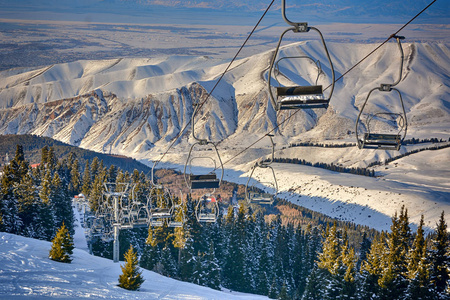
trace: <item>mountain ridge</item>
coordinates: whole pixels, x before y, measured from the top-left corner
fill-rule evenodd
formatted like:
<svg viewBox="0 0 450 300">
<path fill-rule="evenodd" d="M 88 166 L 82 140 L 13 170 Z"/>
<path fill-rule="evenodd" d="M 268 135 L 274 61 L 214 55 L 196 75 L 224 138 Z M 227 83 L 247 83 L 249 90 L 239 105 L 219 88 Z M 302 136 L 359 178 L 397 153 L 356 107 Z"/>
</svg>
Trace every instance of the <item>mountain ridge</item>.
<svg viewBox="0 0 450 300">
<path fill-rule="evenodd" d="M 144 59 L 119 59 L 99 61 L 81 61 L 51 66 L 24 72 L 19 69 L 0 72 L 0 133 L 5 134 L 34 134 L 53 137 L 64 142 L 101 152 L 131 153 L 144 155 L 148 151 L 158 152 L 187 126 L 186 138 L 180 141 L 184 148 L 188 147 L 191 117 L 194 110 L 194 104 L 203 102 L 211 91 L 225 67 L 222 60 L 203 57 L 175 57 Z M 203 138 L 217 141 L 261 135 L 273 129 L 287 117 L 289 113 L 282 113 L 277 117 L 268 98 L 266 82 L 268 63 L 271 55 L 270 51 L 237 61 L 199 112 L 194 121 L 196 134 Z M 342 80 L 337 82 L 330 109 L 324 111 L 320 109 L 301 111 L 276 130 L 278 140 L 287 143 L 299 141 L 346 140 L 351 139 L 357 113 L 368 92 L 376 83 L 393 81 L 398 69 L 394 46 L 392 43 L 379 52 L 370 60 L 349 74 Z M 404 95 L 411 133 L 431 130 L 418 138 L 434 136 L 432 126 L 448 122 L 450 111 L 446 98 L 449 88 L 444 81 L 447 63 L 445 57 L 450 52 L 446 44 L 415 43 L 411 44 L 405 43 L 405 62 L 404 75 L 398 87 Z M 365 44 L 332 43 L 330 47 L 334 53 L 335 68 L 337 77 L 372 46 Z M 290 44 L 282 48 L 283 55 L 314 54 L 322 61 L 326 61 L 325 57 L 316 51 L 317 41 Z M 305 79 L 298 78 L 298 84 L 313 80 L 317 71 L 312 63 L 296 61 L 282 71 L 292 75 L 300 70 Z M 379 104 L 390 112 L 400 110 L 400 104 L 388 99 Z M 329 68 L 323 63 L 322 85 L 328 86 L 331 76 Z M 344 53 L 349 57 L 339 58 Z"/>
</svg>

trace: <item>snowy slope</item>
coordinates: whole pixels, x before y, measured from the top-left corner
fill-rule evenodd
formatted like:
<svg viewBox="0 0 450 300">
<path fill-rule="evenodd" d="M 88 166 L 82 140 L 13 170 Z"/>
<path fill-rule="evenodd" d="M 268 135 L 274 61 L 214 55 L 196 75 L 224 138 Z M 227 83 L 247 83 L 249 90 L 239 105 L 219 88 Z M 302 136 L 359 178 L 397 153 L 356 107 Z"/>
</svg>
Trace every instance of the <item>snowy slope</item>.
<svg viewBox="0 0 450 300">
<path fill-rule="evenodd" d="M 5 233 L 0 233 L 0 299 L 89 299 L 200 299 L 268 299 L 266 297 L 233 292 L 223 292 L 185 282 L 175 280 L 144 269 L 142 274 L 145 280 L 139 291 L 128 291 L 118 287 L 118 277 L 122 273 L 120 267 L 123 263 L 114 263 L 110 260 L 88 254 L 85 239 L 83 244 L 83 229 L 78 227 L 74 238 L 75 246 L 72 263 L 68 264 L 55 262 L 47 258 L 51 246 L 50 242 L 42 241 Z"/>
</svg>

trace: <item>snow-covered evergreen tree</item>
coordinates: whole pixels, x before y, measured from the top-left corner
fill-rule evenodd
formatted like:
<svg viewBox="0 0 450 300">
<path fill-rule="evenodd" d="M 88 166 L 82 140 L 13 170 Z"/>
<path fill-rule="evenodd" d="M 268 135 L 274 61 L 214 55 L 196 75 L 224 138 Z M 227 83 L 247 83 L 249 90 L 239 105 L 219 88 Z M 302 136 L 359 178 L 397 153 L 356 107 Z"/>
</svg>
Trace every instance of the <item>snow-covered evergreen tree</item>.
<svg viewBox="0 0 450 300">
<path fill-rule="evenodd" d="M 391 231 L 388 235 L 386 252 L 384 256 L 384 260 L 382 261 L 383 269 L 380 279 L 378 281 L 380 288 L 379 294 L 381 298 L 394 300 L 399 299 L 404 295 L 407 285 L 407 281 L 404 275 L 406 268 L 406 252 L 405 246 L 406 242 L 404 234 L 405 232 L 405 220 L 403 210 L 399 219 L 396 213 L 392 220 Z"/>
<path fill-rule="evenodd" d="M 358 292 L 357 292 L 360 299 L 376 299 L 374 298 L 379 292 L 379 287 L 378 282 L 381 276 L 383 271 L 383 267 L 385 251 L 385 234 L 384 232 L 379 236 L 378 236 L 372 241 L 370 249 L 366 257 L 366 260 L 363 261 L 361 265 L 360 276 L 359 281 Z"/>
<path fill-rule="evenodd" d="M 171 250 L 168 243 L 163 248 L 161 252 L 161 255 L 159 263 L 157 263 L 157 272 L 163 275 L 168 277 L 177 278 L 177 273 L 178 273 L 176 261 L 172 255 Z"/>
<path fill-rule="evenodd" d="M 433 238 L 432 240 L 431 253 L 430 257 L 431 261 L 431 272 L 430 277 L 433 288 L 439 299 L 449 299 L 450 297 L 449 293 L 447 288 L 450 277 L 449 273 L 450 265 L 450 249 L 449 247 L 450 243 L 449 239 L 449 235 L 447 231 L 447 225 L 444 216 L 444 212 L 442 212 Z"/>
<path fill-rule="evenodd" d="M 65 223 L 67 227 L 71 229 L 70 231 L 73 231 L 74 218 L 71 204 L 72 198 L 68 194 L 68 190 L 67 185 L 63 183 L 63 182 L 56 171 L 51 183 L 50 200 L 55 212 L 55 218 L 56 226 L 59 227 L 63 223 Z"/>
<path fill-rule="evenodd" d="M 326 270 L 315 267 L 309 275 L 306 281 L 306 283 L 305 290 L 301 299 L 304 300 L 323 300 L 323 299 L 325 292 L 324 288 L 325 288 L 324 274 Z"/>
<path fill-rule="evenodd" d="M 217 290 L 220 290 L 221 282 L 221 270 L 217 259 L 215 253 L 214 249 L 214 245 L 211 243 L 209 251 L 205 254 L 203 264 L 203 270 L 205 270 L 205 274 L 204 274 L 206 281 L 204 285 Z"/>
<path fill-rule="evenodd" d="M 25 236 L 35 238 L 40 238 L 40 231 L 44 228 L 41 228 L 41 217 L 39 208 L 40 206 L 40 201 L 38 192 L 38 188 L 34 184 L 34 182 L 30 175 L 25 174 L 22 179 L 20 183 L 15 187 L 14 192 L 17 202 L 19 217 L 22 221 L 22 227 L 19 233 Z"/>
</svg>

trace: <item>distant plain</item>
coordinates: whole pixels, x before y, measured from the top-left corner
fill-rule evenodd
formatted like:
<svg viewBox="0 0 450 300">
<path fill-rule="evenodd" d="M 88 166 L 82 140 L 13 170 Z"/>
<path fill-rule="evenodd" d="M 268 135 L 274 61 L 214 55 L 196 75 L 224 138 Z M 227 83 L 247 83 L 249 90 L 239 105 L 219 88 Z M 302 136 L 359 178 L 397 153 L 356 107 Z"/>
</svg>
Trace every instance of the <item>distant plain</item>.
<svg viewBox="0 0 450 300">
<path fill-rule="evenodd" d="M 88 17 L 88 21 L 49 21 L 10 19 L 0 18 L 0 70 L 21 67 L 34 67 L 81 60 L 95 60 L 125 57 L 136 57 L 149 58 L 157 56 L 185 55 L 196 56 L 208 56 L 230 60 L 236 53 L 253 27 L 249 25 L 224 25 L 219 19 L 215 23 L 220 25 L 194 24 L 150 24 L 112 23 L 99 23 Z M 401 24 L 371 24 L 323 23 L 321 24 L 310 24 L 319 28 L 327 41 L 351 43 L 380 43 L 400 28 Z M 277 21 L 272 17 L 262 22 L 238 57 L 243 58 L 275 48 L 279 35 L 286 27 L 281 18 Z M 399 33 L 406 36 L 406 42 L 450 42 L 450 25 L 446 24 L 411 24 Z M 305 40 L 318 39 L 314 33 L 286 36 L 286 43 L 290 43 Z M 260 13 L 252 13 L 255 24 Z"/>
</svg>

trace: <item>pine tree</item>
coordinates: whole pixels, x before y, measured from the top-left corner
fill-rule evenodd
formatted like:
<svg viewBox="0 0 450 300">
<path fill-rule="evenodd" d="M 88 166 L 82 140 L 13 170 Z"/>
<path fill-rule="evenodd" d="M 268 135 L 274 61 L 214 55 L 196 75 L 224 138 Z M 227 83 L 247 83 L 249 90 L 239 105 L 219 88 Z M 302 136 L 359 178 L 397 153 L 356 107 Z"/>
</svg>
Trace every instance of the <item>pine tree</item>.
<svg viewBox="0 0 450 300">
<path fill-rule="evenodd" d="M 63 223 L 65 223 L 69 231 L 73 233 L 74 231 L 73 227 L 74 223 L 74 219 L 73 212 L 71 205 L 71 199 L 68 194 L 67 186 L 63 184 L 62 180 L 60 178 L 58 173 L 56 172 L 51 182 L 50 201 L 52 205 L 55 212 L 55 218 L 56 226 L 59 227 Z"/>
<path fill-rule="evenodd" d="M 39 196 L 41 200 L 40 206 L 39 213 L 41 217 L 41 227 L 42 229 L 38 237 L 46 240 L 51 240 L 54 232 L 57 227 L 56 224 L 56 217 L 55 212 L 54 205 L 51 199 L 52 188 L 51 181 L 51 174 L 50 170 L 47 170 L 44 177 L 41 181 L 41 189 L 39 193 Z"/>
<path fill-rule="evenodd" d="M 217 259 L 215 255 L 214 247 L 213 243 L 212 245 L 211 243 L 209 252 L 205 254 L 205 259 L 203 265 L 203 269 L 206 270 L 205 274 L 205 278 L 206 280 L 205 285 L 211 288 L 218 290 L 220 290 L 221 280 L 221 275 L 220 277 L 221 270 Z"/>
<path fill-rule="evenodd" d="M 422 215 L 412 247 L 408 254 L 408 265 L 407 267 L 408 271 L 407 276 L 409 280 L 409 283 L 405 293 L 404 300 L 429 300 L 433 299 L 432 294 L 433 288 L 430 283 L 430 264 L 427 255 L 427 248 L 423 230 L 424 220 Z"/>
<path fill-rule="evenodd" d="M 228 278 L 229 288 L 238 291 L 246 291 L 247 286 L 246 282 L 245 273 L 245 255 L 244 251 L 245 235 L 244 225 L 245 219 L 245 207 L 241 204 L 239 208 L 238 213 L 235 220 L 230 224 L 231 228 L 230 235 L 230 242 L 228 246 L 228 255 L 226 264 L 226 268 L 224 272 Z"/>
<path fill-rule="evenodd" d="M 171 250 L 168 243 L 167 242 L 161 252 L 161 259 L 159 263 L 160 264 L 159 268 L 157 268 L 160 274 L 165 276 L 168 277 L 177 278 L 177 274 L 178 272 L 176 263 L 172 255 Z"/>
<path fill-rule="evenodd" d="M 99 160 L 97 156 L 95 156 L 92 161 L 90 167 L 91 182 L 93 182 L 100 171 L 100 164 Z"/>
<path fill-rule="evenodd" d="M 83 193 L 85 197 L 87 197 L 89 196 L 92 183 L 90 172 L 90 169 L 89 162 L 87 159 L 85 164 L 83 176 L 82 181 L 82 193 Z"/>
<path fill-rule="evenodd" d="M 383 270 L 383 257 L 385 254 L 385 234 L 384 232 L 379 236 L 375 237 L 372 243 L 369 251 L 366 258 L 362 263 L 360 273 L 361 274 L 359 292 L 359 298 L 364 299 L 371 299 L 372 295 L 377 295 L 379 292 L 379 287 L 378 282 L 382 274 Z"/>
<path fill-rule="evenodd" d="M 340 243 L 338 234 L 337 229 L 337 224 L 335 221 L 331 229 L 328 225 L 325 234 L 325 240 L 323 244 L 322 252 L 319 254 L 318 258 L 319 260 L 317 264 L 319 268 L 326 270 L 332 275 L 336 275 L 339 267 L 340 259 Z"/>
<path fill-rule="evenodd" d="M 47 145 L 45 146 L 41 149 L 41 166 L 45 166 L 47 164 L 48 160 L 49 149 Z"/>
<path fill-rule="evenodd" d="M 107 175 L 107 182 L 116 182 L 117 172 L 118 174 L 117 167 L 113 165 L 112 164 L 108 170 Z"/>
<path fill-rule="evenodd" d="M 307 279 L 306 282 L 305 292 L 303 293 L 302 300 L 323 300 L 324 290 L 324 276 L 323 276 L 326 271 L 322 269 L 315 267 L 310 274 Z"/>
<path fill-rule="evenodd" d="M 39 227 L 40 223 L 39 207 L 40 201 L 37 188 L 34 183 L 31 177 L 27 173 L 22 179 L 22 180 L 15 188 L 15 193 L 17 200 L 18 210 L 19 216 L 23 223 L 22 224 L 21 234 L 28 237 L 37 238 L 39 237 L 39 232 L 43 229 Z"/>
<path fill-rule="evenodd" d="M 340 260 L 342 264 L 339 271 L 339 278 L 341 285 L 341 298 L 346 299 L 354 299 L 356 292 L 356 266 L 357 260 L 356 255 L 354 249 L 349 246 L 349 242 L 347 238 L 345 238 L 342 247 Z"/>
<path fill-rule="evenodd" d="M 204 255 L 200 253 L 198 253 L 198 254 L 193 261 L 194 263 L 193 271 L 191 277 L 191 282 L 195 284 L 204 286 L 206 284 L 205 271 L 203 267 L 204 267 Z"/>
<path fill-rule="evenodd" d="M 159 246 L 153 246 L 147 243 L 144 247 L 140 262 L 140 266 L 148 270 L 155 270 L 157 264 L 160 258 L 160 253 L 158 247 Z"/>
<path fill-rule="evenodd" d="M 368 254 L 371 246 L 371 240 L 367 237 L 367 233 L 365 232 L 364 231 L 362 241 L 360 245 L 359 256 L 357 265 L 357 269 L 360 270 L 361 266 L 361 263 L 366 260 Z"/>
<path fill-rule="evenodd" d="M 272 283 L 269 289 L 268 297 L 271 299 L 277 299 L 277 298 L 279 294 L 277 281 L 275 277 L 273 277 Z"/>
<path fill-rule="evenodd" d="M 264 239 L 262 244 L 260 257 L 259 261 L 258 272 L 256 275 L 256 293 L 263 295 L 268 295 L 271 283 L 270 279 L 274 277 L 271 271 L 271 265 L 272 267 L 271 258 L 269 255 L 270 250 L 269 249 L 269 241 L 266 239 Z"/>
<path fill-rule="evenodd" d="M 124 256 L 125 260 L 125 265 L 121 267 L 122 273 L 119 277 L 119 287 L 129 290 L 138 290 L 144 281 L 142 276 L 142 272 L 139 270 L 137 254 L 135 253 L 132 244 L 129 249 Z"/>
<path fill-rule="evenodd" d="M 292 265 L 293 271 L 293 279 L 295 284 L 296 289 L 295 293 L 299 298 L 303 293 L 305 288 L 307 275 L 309 275 L 311 270 L 310 271 L 305 263 L 305 257 L 310 254 L 307 251 L 307 241 L 306 232 L 302 231 L 300 225 L 296 232 L 295 237 L 295 243 L 293 253 L 293 261 Z"/>
<path fill-rule="evenodd" d="M 449 267 L 450 263 L 449 250 L 449 237 L 443 211 L 439 220 L 434 237 L 432 241 L 431 252 L 431 281 L 437 294 L 439 294 L 441 299 L 445 299 L 447 293 L 446 294 L 446 289 L 449 278 Z"/>
<path fill-rule="evenodd" d="M 89 199 L 90 207 L 92 211 L 97 211 L 101 202 L 105 188 L 104 187 L 104 182 L 106 175 L 104 172 L 99 172 L 95 177 L 89 195 Z"/>
<path fill-rule="evenodd" d="M 286 284 L 283 284 L 279 294 L 277 298 L 277 299 L 282 300 L 287 300 L 291 299 L 288 295 L 288 290 Z"/>
<path fill-rule="evenodd" d="M 51 249 L 49 253 L 49 258 L 55 261 L 69 263 L 72 261 L 71 255 L 73 254 L 73 239 L 67 229 L 63 223 L 59 230 L 57 232 L 55 236 L 52 241 L 52 245 Z"/>
<path fill-rule="evenodd" d="M 80 194 L 81 190 L 81 182 L 82 182 L 79 168 L 79 162 L 76 158 L 70 166 L 70 179 L 69 190 L 72 195 Z"/>
<path fill-rule="evenodd" d="M 24 159 L 23 147 L 21 145 L 17 145 L 15 156 L 3 169 L 3 174 L 1 177 L 1 187 L 0 210 L 2 217 L 3 226 L 6 232 L 15 233 L 15 234 L 19 233 L 22 227 L 22 221 L 19 216 L 17 198 L 14 192 L 14 187 L 20 183 L 22 179 L 28 172 L 28 163 Z"/>
<path fill-rule="evenodd" d="M 424 258 L 424 254 L 426 254 L 426 245 L 424 235 L 423 227 L 424 223 L 424 219 L 423 215 L 422 215 L 412 247 L 408 254 L 408 260 L 407 258 L 408 263 L 407 268 L 408 271 L 407 276 L 410 281 L 415 278 L 418 272 L 419 264 L 422 260 Z"/>
<path fill-rule="evenodd" d="M 47 169 L 54 171 L 56 166 L 57 165 L 58 159 L 57 159 L 55 154 L 54 149 L 53 147 L 50 147 L 48 152 L 47 163 Z"/>
<path fill-rule="evenodd" d="M 381 276 L 378 282 L 381 288 L 380 291 L 380 297 L 388 299 L 400 299 L 404 293 L 407 287 L 407 281 L 405 277 L 406 269 L 406 246 L 407 242 L 405 238 L 405 227 L 407 223 L 407 216 L 406 218 L 403 208 L 399 219 L 396 213 L 392 220 L 391 231 L 388 236 L 387 245 L 387 255 L 385 255 L 383 263 L 384 268 Z"/>
<path fill-rule="evenodd" d="M 186 281 L 192 281 L 191 277 L 194 271 L 194 269 L 196 262 L 196 258 L 193 245 L 193 240 L 192 238 L 189 234 L 186 239 L 185 245 L 181 251 L 181 255 L 179 265 L 179 275 L 181 280 Z"/>
</svg>

